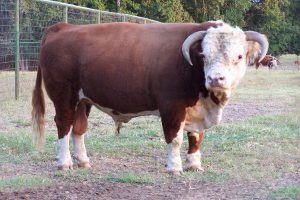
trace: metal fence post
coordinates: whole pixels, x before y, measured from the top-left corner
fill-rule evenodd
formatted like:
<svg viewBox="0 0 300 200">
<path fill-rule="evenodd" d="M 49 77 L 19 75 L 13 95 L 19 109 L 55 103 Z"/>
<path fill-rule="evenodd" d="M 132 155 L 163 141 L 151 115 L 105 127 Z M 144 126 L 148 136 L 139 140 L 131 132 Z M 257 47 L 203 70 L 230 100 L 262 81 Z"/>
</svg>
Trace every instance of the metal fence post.
<svg viewBox="0 0 300 200">
<path fill-rule="evenodd" d="M 65 6 L 64 13 L 64 22 L 67 23 L 68 23 L 68 6 Z"/>
<path fill-rule="evenodd" d="M 101 22 L 101 11 L 98 11 L 97 14 L 97 23 L 100 24 Z"/>
<path fill-rule="evenodd" d="M 19 88 L 20 90 L 19 83 L 19 76 L 20 58 L 20 48 L 19 41 L 20 37 L 19 26 L 19 15 L 20 1 L 18 0 L 16 0 L 15 18 L 15 53 L 15 99 L 17 100 L 19 97 Z"/>
<path fill-rule="evenodd" d="M 122 22 L 126 22 L 126 15 L 124 13 L 122 16 Z"/>
</svg>

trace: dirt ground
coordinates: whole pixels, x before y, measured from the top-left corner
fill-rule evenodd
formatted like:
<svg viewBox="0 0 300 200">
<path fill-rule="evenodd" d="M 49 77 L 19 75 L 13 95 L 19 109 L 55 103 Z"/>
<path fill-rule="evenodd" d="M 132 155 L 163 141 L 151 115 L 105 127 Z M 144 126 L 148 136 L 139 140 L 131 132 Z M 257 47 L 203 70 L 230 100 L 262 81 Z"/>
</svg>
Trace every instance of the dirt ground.
<svg viewBox="0 0 300 200">
<path fill-rule="evenodd" d="M 67 182 L 61 181 L 53 176 L 55 172 L 53 170 L 54 160 L 47 163 L 42 163 L 37 166 L 33 163 L 26 163 L 20 168 L 16 169 L 11 166 L 2 166 L 0 173 L 1 177 L 18 174 L 24 174 L 24 170 L 28 174 L 34 174 L 38 175 L 44 173 L 48 170 L 50 175 L 54 177 L 53 182 L 50 186 L 24 190 L 19 192 L 0 192 L 0 199 L 6 200 L 15 199 L 26 199 L 30 200 L 41 199 L 115 199 L 154 199 L 158 200 L 163 199 L 267 199 L 270 191 L 275 188 L 289 185 L 300 184 L 300 174 L 285 174 L 280 179 L 274 180 L 264 180 L 261 182 L 226 182 L 222 183 L 190 182 L 184 182 L 176 180 L 160 185 L 156 183 L 152 184 L 133 184 L 113 182 L 98 182 L 71 180 Z M 229 104 L 224 112 L 223 123 L 229 123 L 237 120 L 241 120 L 256 115 L 262 115 L 277 114 L 282 112 L 286 109 L 283 105 L 275 104 Z M 99 158 L 101 161 L 94 166 L 97 166 L 95 170 L 100 170 L 104 173 L 110 170 L 117 170 L 121 167 L 128 164 L 130 168 L 130 160 L 116 160 L 112 162 L 109 158 Z M 142 170 L 149 171 L 149 168 L 145 169 L 137 167 L 137 170 Z M 170 176 L 163 172 L 159 172 L 163 176 Z M 159 164 L 164 163 L 162 157 Z M 200 171 L 199 176 L 202 176 Z"/>
<path fill-rule="evenodd" d="M 7 193 L 0 193 L 1 199 L 13 200 L 14 199 L 80 199 L 134 199 L 138 200 L 145 199 L 154 199 L 158 200 L 163 199 L 182 199 L 186 200 L 191 199 L 251 199 L 268 199 L 268 193 L 272 188 L 299 183 L 300 176 L 294 176 L 288 175 L 282 179 L 271 182 L 266 181 L 264 182 L 238 183 L 215 184 L 207 183 L 195 183 L 191 184 L 187 183 L 174 183 L 167 185 L 135 185 L 119 183 L 70 183 L 63 185 L 58 184 L 54 186 L 27 190 L 21 192 Z"/>
</svg>

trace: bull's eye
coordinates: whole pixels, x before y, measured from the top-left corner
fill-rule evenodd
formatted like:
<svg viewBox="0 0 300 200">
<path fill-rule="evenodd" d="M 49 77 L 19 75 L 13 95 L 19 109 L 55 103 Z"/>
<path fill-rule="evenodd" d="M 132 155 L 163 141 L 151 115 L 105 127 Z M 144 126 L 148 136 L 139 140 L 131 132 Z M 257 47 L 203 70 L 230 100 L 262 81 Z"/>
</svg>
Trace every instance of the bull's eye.
<svg viewBox="0 0 300 200">
<path fill-rule="evenodd" d="M 198 53 L 199 57 L 203 59 L 205 59 L 205 55 L 202 53 Z"/>
<path fill-rule="evenodd" d="M 240 60 L 244 57 L 242 55 L 238 55 L 238 59 Z"/>
<path fill-rule="evenodd" d="M 198 53 L 199 58 L 201 58 L 205 64 L 206 62 L 207 64 L 207 59 L 205 55 L 202 53 Z"/>
</svg>

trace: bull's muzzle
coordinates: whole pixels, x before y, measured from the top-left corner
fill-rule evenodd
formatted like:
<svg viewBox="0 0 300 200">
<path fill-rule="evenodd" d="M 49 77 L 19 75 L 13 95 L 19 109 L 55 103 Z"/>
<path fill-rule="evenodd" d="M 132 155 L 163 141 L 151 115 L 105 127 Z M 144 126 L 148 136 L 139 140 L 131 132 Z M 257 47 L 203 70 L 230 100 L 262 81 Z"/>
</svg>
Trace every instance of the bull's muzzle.
<svg viewBox="0 0 300 200">
<path fill-rule="evenodd" d="M 227 81 L 226 82 L 226 77 L 220 74 L 216 74 L 218 75 L 211 75 L 207 76 L 207 83 L 209 87 L 209 88 L 214 89 L 221 89 L 225 88 Z"/>
</svg>

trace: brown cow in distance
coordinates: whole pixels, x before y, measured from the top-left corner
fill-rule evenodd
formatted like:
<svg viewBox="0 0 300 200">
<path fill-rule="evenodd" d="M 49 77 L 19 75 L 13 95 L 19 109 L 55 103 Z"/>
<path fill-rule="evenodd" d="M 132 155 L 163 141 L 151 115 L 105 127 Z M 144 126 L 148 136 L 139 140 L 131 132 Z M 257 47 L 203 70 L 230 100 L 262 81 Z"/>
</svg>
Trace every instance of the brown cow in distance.
<svg viewBox="0 0 300 200">
<path fill-rule="evenodd" d="M 260 44 L 262 58 L 266 55 L 268 48 L 268 42 L 265 36 L 259 33 L 251 31 L 242 31 L 239 27 L 234 28 L 221 21 L 212 21 L 199 24 L 166 24 L 162 23 L 148 24 L 114 23 L 91 25 L 73 25 L 60 23 L 50 27 L 45 34 L 41 46 L 39 65 L 32 101 L 33 108 L 32 115 L 33 120 L 34 140 L 37 146 L 41 147 L 43 143 L 45 105 L 42 87 L 42 80 L 48 95 L 54 104 L 56 113 L 55 117 L 58 133 L 58 169 L 72 169 L 73 163 L 69 147 L 69 141 L 72 136 L 74 155 L 80 167 L 91 167 L 84 143 L 84 137 L 88 123 L 87 119 L 92 105 L 111 116 L 117 125 L 139 116 L 152 115 L 160 115 L 167 148 L 167 172 L 177 174 L 183 171 L 180 153 L 180 148 L 183 141 L 183 132 L 187 131 L 189 144 L 186 170 L 202 170 L 200 148 L 203 136 L 205 130 L 220 122 L 223 110 L 235 88 L 246 72 L 246 57 L 248 49 L 248 41 L 255 41 Z"/>
<path fill-rule="evenodd" d="M 260 62 L 259 59 L 260 58 L 257 58 L 255 59 L 256 69 L 258 69 L 261 63 L 264 66 L 268 66 L 269 69 L 272 69 L 273 67 L 277 67 L 278 64 L 280 64 L 279 60 L 275 57 L 270 55 L 266 55 Z"/>
</svg>

